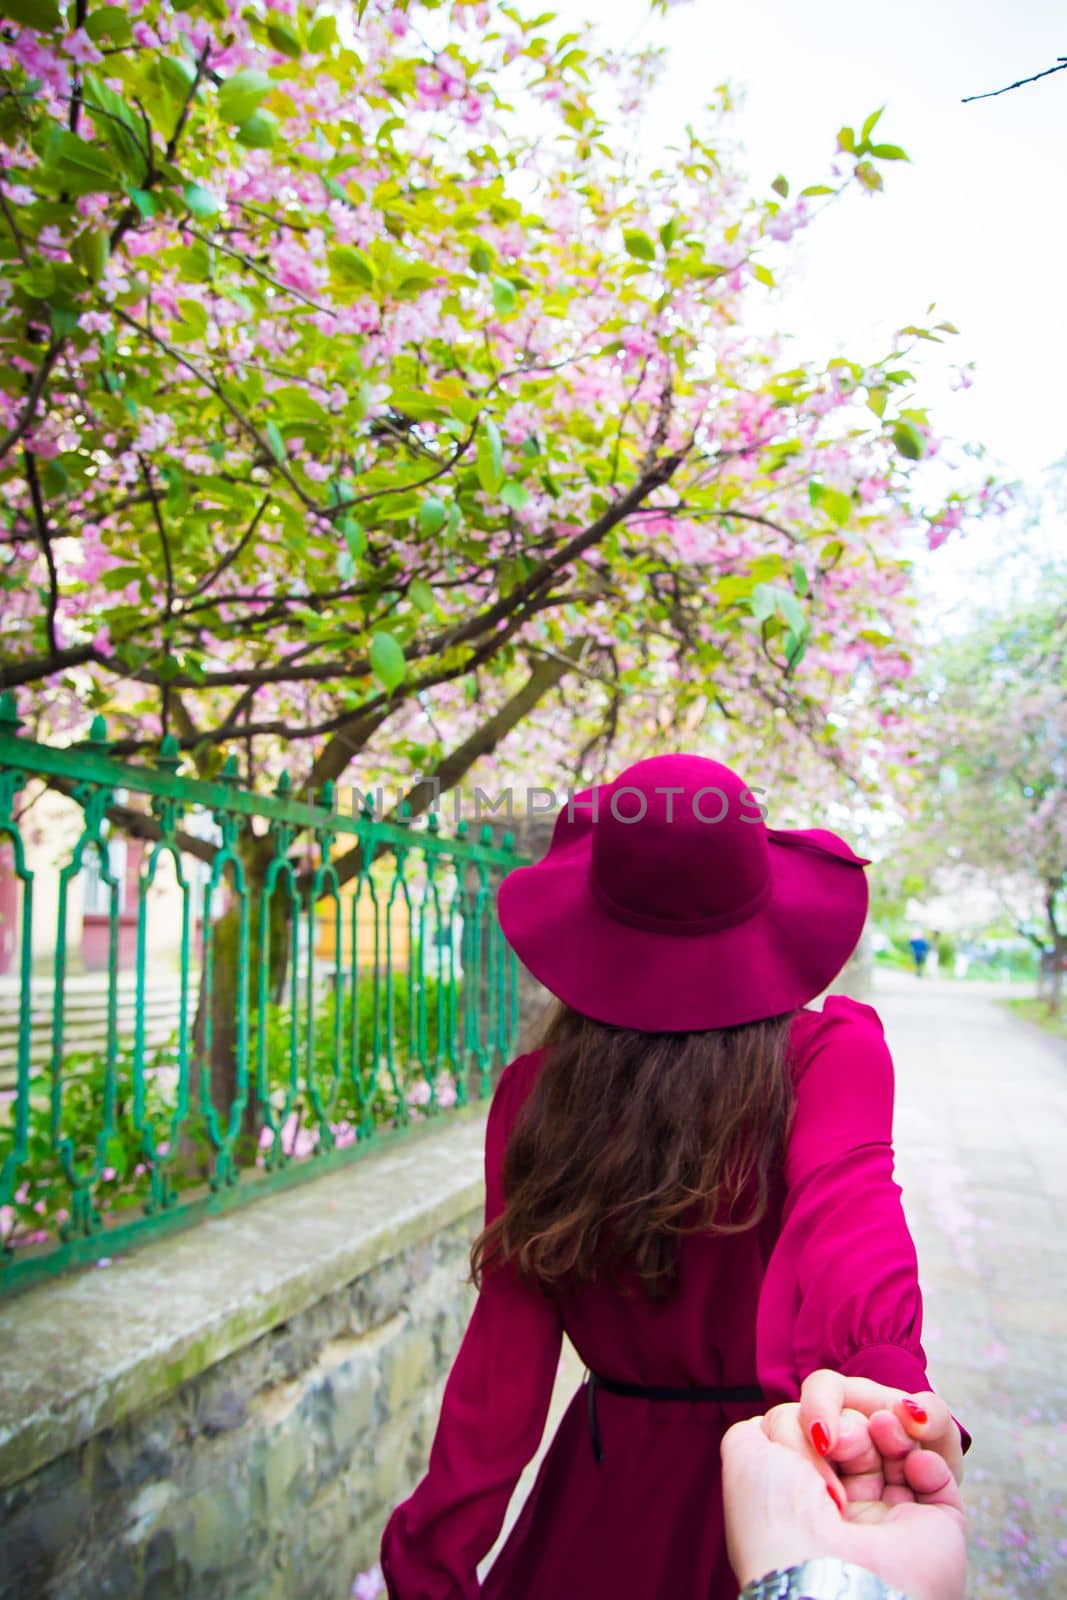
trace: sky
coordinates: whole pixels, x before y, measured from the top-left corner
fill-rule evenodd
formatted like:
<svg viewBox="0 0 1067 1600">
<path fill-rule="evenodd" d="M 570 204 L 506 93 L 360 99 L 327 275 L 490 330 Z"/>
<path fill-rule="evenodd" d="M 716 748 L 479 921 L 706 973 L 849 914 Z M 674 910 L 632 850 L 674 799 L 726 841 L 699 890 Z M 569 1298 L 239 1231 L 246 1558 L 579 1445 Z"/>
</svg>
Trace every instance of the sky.
<svg viewBox="0 0 1067 1600">
<path fill-rule="evenodd" d="M 1055 64 L 1067 51 L 1067 7 L 1055 0 L 898 0 L 876 6 L 845 0 L 690 0 L 661 17 L 650 15 L 648 0 L 557 0 L 562 18 L 594 22 L 603 40 L 616 46 L 661 43 L 669 50 L 667 65 L 643 129 L 651 149 L 667 143 L 725 79 L 744 95 L 733 123 L 745 150 L 743 164 L 760 195 L 780 171 L 795 189 L 824 179 L 842 123 L 858 127 L 868 113 L 885 105 L 877 136 L 905 148 L 912 161 L 882 164 L 887 189 L 874 199 L 856 193 L 830 209 L 793 241 L 789 279 L 768 309 L 770 321 L 791 336 L 799 357 L 824 358 L 844 352 L 862 361 L 882 355 L 895 328 L 928 321 L 928 305 L 961 330 L 944 348 L 930 347 L 921 384 L 937 431 L 956 440 L 982 442 L 997 473 L 1037 492 L 1050 464 L 1067 456 L 1067 211 L 1063 204 L 1063 174 L 1067 145 L 1067 71 L 999 97 L 961 105 L 961 97 L 992 90 Z M 921 580 L 934 607 L 950 606 L 977 576 L 989 583 L 1003 527 L 981 530 L 931 556 Z M 953 390 L 949 367 L 975 362 L 973 386 Z M 1067 525 L 1045 530 L 1044 543 L 1067 553 Z"/>
</svg>

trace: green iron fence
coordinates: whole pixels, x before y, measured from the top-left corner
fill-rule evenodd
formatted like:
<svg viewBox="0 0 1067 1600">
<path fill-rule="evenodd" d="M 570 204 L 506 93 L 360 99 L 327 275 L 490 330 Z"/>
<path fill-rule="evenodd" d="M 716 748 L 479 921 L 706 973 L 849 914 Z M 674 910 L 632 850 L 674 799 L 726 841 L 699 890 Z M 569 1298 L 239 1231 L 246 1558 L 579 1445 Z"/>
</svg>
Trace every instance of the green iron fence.
<svg viewBox="0 0 1067 1600">
<path fill-rule="evenodd" d="M 368 799 L 354 815 L 342 812 L 328 787 L 314 804 L 293 799 L 285 776 L 272 797 L 243 790 L 231 760 L 215 783 L 182 776 L 175 742 L 164 740 L 154 766 L 133 766 L 109 756 L 100 718 L 84 744 L 58 750 L 21 737 L 11 696 L 0 699 L 0 847 L 18 887 L 16 970 L 6 979 L 10 1046 L 0 1080 L 0 1292 L 75 1265 L 103 1261 L 132 1244 L 328 1170 L 489 1094 L 495 1071 L 512 1051 L 518 1026 L 517 966 L 495 919 L 495 884 L 518 860 L 509 834 L 497 845 L 488 825 L 472 840 L 463 822 L 446 838 L 432 813 L 422 826 L 382 820 Z M 48 973 L 35 969 L 34 900 L 44 869 L 30 864 L 26 794 L 43 784 L 72 801 L 76 833 L 51 868 Z M 103 969 L 94 980 L 78 975 L 70 912 L 89 873 L 101 906 Z M 145 839 L 131 907 L 114 860 L 117 806 L 127 832 Z M 171 969 L 156 965 L 153 917 L 168 922 Z M 134 938 L 129 972 L 120 967 L 120 922 Z M 351 878 L 343 885 L 337 864 L 347 857 Z"/>
</svg>

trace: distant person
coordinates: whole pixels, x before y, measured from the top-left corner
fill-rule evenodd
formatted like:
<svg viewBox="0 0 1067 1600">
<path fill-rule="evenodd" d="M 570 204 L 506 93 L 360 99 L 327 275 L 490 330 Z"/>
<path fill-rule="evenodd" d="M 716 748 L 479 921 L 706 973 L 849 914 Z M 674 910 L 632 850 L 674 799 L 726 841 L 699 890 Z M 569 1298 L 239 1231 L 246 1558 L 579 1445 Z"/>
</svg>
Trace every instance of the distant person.
<svg viewBox="0 0 1067 1600">
<path fill-rule="evenodd" d="M 540 1047 L 510 1063 L 497 1084 L 486 1127 L 486 1225 L 471 1253 L 478 1298 L 446 1386 L 426 1476 L 388 1521 L 380 1562 L 390 1600 L 737 1600 L 724 1527 L 720 1443 L 730 1423 L 796 1399 L 807 1450 L 828 1473 L 848 1393 L 828 1367 L 893 1396 L 917 1428 L 935 1427 L 938 1452 L 957 1476 L 963 1466 L 959 1431 L 927 1388 L 916 1260 L 892 1170 L 893 1066 L 875 1010 L 839 996 L 810 1008 L 852 955 L 867 916 L 866 862 L 831 831 L 769 829 L 739 776 L 704 756 L 668 755 L 645 759 L 561 809 L 545 859 L 509 873 L 499 890 L 499 923 L 514 952 L 559 1001 Z M 517 1482 L 544 1431 L 565 1333 L 589 1373 L 568 1404 L 524 1507 L 483 1581 L 477 1569 L 496 1541 Z"/>
<path fill-rule="evenodd" d="M 915 974 L 919 979 L 923 976 L 926 962 L 930 951 L 930 944 L 922 934 L 917 934 L 910 939 L 909 944 L 914 963 Z"/>
</svg>

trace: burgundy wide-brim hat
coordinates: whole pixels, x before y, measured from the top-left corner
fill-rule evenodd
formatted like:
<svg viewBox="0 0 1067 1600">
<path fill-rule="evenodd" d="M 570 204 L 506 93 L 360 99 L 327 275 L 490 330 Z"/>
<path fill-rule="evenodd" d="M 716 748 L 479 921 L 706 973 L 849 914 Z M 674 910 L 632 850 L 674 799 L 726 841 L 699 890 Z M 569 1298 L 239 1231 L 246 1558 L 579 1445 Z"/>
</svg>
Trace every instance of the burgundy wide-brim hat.
<svg viewBox="0 0 1067 1600">
<path fill-rule="evenodd" d="M 697 755 L 663 755 L 637 762 L 614 781 L 575 795 L 557 816 L 550 846 L 541 862 L 513 870 L 499 886 L 498 907 L 504 935 L 521 960 L 545 987 L 574 1010 L 605 1023 L 647 1032 L 705 1030 L 742 1024 L 796 1010 L 823 992 L 852 955 L 868 913 L 867 862 L 830 830 L 769 830 L 753 792 L 727 766 Z"/>
</svg>

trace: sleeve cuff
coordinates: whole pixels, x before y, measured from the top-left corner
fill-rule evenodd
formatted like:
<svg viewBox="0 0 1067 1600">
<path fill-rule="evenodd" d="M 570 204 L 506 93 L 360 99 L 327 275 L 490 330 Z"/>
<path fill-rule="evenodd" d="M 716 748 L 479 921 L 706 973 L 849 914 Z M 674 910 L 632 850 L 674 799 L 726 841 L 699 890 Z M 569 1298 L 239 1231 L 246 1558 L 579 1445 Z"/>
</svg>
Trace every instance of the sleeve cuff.
<svg viewBox="0 0 1067 1600">
<path fill-rule="evenodd" d="M 857 1351 L 842 1363 L 840 1370 L 844 1375 L 865 1377 L 887 1386 L 901 1389 L 908 1393 L 922 1392 L 930 1388 L 924 1362 L 917 1356 L 901 1346 L 885 1344 L 870 1346 Z"/>
<path fill-rule="evenodd" d="M 839 1370 L 847 1376 L 862 1376 L 887 1386 L 902 1389 L 909 1393 L 920 1393 L 931 1388 L 923 1361 L 901 1346 L 887 1345 L 876 1345 L 858 1351 L 842 1363 Z M 972 1437 L 959 1421 L 954 1418 L 960 1433 L 962 1450 L 965 1455 L 971 1447 Z"/>
</svg>

